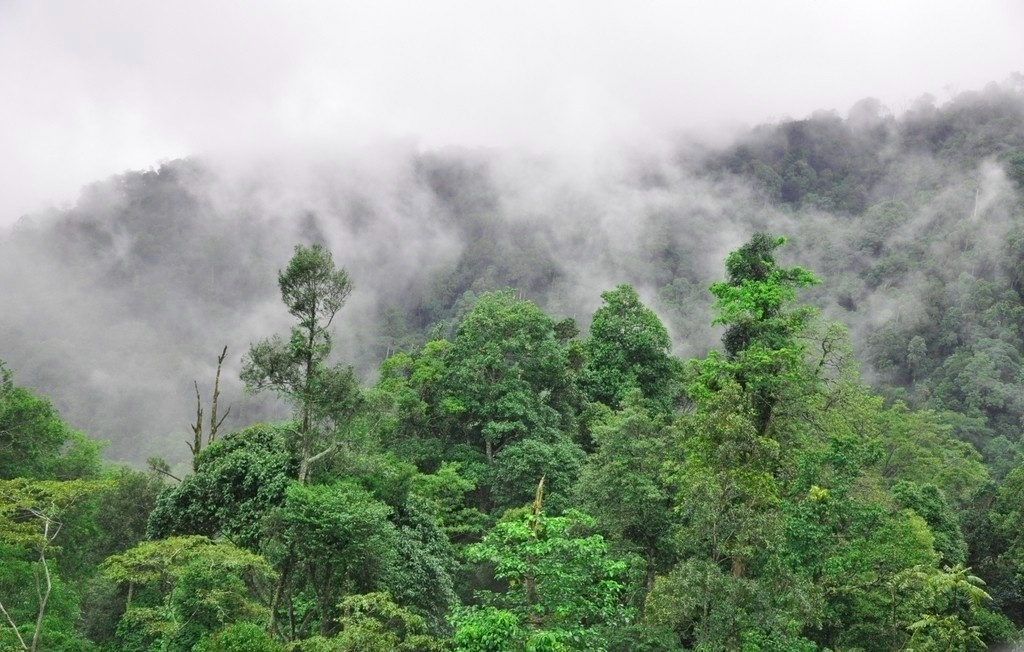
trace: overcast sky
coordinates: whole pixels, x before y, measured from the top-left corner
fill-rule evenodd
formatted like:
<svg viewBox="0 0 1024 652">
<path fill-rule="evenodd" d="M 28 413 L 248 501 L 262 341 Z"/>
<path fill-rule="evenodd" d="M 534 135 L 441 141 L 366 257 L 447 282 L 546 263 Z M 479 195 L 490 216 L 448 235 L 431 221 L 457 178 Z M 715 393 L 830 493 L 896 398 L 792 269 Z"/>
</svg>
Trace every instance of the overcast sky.
<svg viewBox="0 0 1024 652">
<path fill-rule="evenodd" d="M 47 205 L 73 202 L 81 185 L 129 169 L 148 168 L 164 160 L 195 153 L 224 158 L 325 151 L 399 139 L 421 147 L 510 147 L 557 155 L 584 156 L 626 143 L 653 143 L 677 130 L 719 131 L 725 126 L 807 115 L 818 108 L 846 112 L 856 100 L 872 95 L 898 113 L 925 91 L 944 101 L 952 92 L 978 89 L 1024 68 L 1024 3 L 1017 0 L 803 0 L 674 2 L 536 1 L 287 2 L 150 0 L 0 0 L 0 226 Z"/>
</svg>

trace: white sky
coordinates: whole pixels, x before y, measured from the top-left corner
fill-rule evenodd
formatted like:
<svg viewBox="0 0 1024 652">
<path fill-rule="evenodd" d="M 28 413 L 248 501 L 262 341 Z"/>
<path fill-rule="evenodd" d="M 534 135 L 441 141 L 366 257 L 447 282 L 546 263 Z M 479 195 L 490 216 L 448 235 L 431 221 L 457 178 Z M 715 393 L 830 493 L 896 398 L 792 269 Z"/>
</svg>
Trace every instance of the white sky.
<svg viewBox="0 0 1024 652">
<path fill-rule="evenodd" d="M 224 0 L 0 0 L 0 226 L 47 205 L 71 203 L 84 183 L 192 153 L 225 157 L 325 151 L 393 139 L 410 140 L 419 146 L 516 147 L 547 154 L 587 154 L 627 142 L 650 143 L 676 130 L 718 130 L 725 126 L 807 115 L 817 109 L 836 109 L 843 115 L 856 100 L 873 95 L 898 113 L 925 91 L 945 100 L 952 91 L 978 89 L 1024 68 L 1024 2 L 1017 0 L 734 0 L 657 2 L 433 0 L 339 2 Z"/>
</svg>

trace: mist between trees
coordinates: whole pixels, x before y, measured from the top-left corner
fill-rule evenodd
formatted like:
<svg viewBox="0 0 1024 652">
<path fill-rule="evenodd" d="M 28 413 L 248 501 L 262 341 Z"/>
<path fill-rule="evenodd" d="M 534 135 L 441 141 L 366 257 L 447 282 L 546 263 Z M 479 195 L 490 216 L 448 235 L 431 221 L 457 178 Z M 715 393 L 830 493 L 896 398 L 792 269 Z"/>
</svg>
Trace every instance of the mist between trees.
<svg viewBox="0 0 1024 652">
<path fill-rule="evenodd" d="M 1022 401 L 1024 93 L 1018 79 L 938 105 L 925 96 L 900 117 L 865 99 L 844 118 L 832 113 L 756 127 L 724 147 L 680 141 L 666 153 L 619 152 L 584 170 L 498 151 L 417 152 L 392 148 L 363 166 L 351 159 L 316 160 L 288 173 L 268 162 L 242 171 L 191 158 L 96 183 L 71 208 L 25 217 L 0 243 L 0 357 L 5 359 L 0 439 L 5 568 L 0 597 L 8 612 L 3 642 L 16 648 L 225 649 L 249 639 L 269 649 L 307 640 L 318 649 L 453 649 L 962 650 L 1009 643 L 1022 623 L 1019 547 Z M 288 279 L 301 277 L 303 257 L 345 280 L 329 307 L 308 312 Z M 212 442 L 188 430 L 218 376 L 219 433 Z M 109 459 L 152 463 L 161 475 L 104 468 L 99 439 Z M 211 582 L 226 572 L 240 580 L 214 599 Z M 71 430 L 39 395 L 50 396 Z"/>
<path fill-rule="evenodd" d="M 843 325 L 826 322 L 799 294 L 820 282 L 813 272 L 776 258 L 787 239 L 759 232 L 725 259 L 726 279 L 710 286 L 724 348 L 684 362 L 671 355 L 668 330 L 628 283 L 603 293 L 584 339 L 572 319 L 556 320 L 511 290 L 480 294 L 450 335 L 387 357 L 374 386 L 360 389 L 349 366 L 329 364 L 332 325 L 352 289 L 348 274 L 322 245 L 298 246 L 277 279 L 281 298 L 295 322 L 287 339 L 277 335 L 253 344 L 243 359 L 242 378 L 251 392 L 273 391 L 291 404 L 291 420 L 254 425 L 214 438 L 222 423 L 213 416 L 204 442 L 200 394 L 191 473 L 176 477 L 163 460 L 150 459 L 151 473 L 101 465 L 99 445 L 66 426 L 47 401 L 16 385 L 11 372 L 0 365 L 0 552 L 4 559 L 0 581 L 1 642 L 10 649 L 209 650 L 738 650 L 977 650 L 1014 643 L 1024 618 L 1024 586 L 1019 581 L 1023 463 L 1016 460 L 1004 479 L 954 428 L 966 415 L 887 402 L 863 384 Z"/>
</svg>

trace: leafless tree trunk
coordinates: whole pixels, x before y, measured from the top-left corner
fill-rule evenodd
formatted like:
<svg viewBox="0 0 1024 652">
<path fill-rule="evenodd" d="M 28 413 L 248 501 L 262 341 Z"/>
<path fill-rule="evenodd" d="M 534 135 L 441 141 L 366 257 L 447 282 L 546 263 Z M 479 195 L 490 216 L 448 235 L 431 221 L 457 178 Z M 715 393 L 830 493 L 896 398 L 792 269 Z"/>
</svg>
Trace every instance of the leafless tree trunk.
<svg viewBox="0 0 1024 652">
<path fill-rule="evenodd" d="M 211 403 L 211 413 L 208 433 L 206 439 L 207 446 L 215 441 L 217 432 L 219 428 L 230 413 L 230 407 L 218 421 L 219 383 L 223 363 L 227 353 L 227 346 L 225 346 L 221 354 L 217 359 L 218 363 Z M 190 426 L 193 433 L 193 442 L 188 444 L 193 456 L 193 470 L 197 470 L 196 467 L 198 455 L 204 445 L 203 440 L 204 427 L 203 422 L 203 410 L 197 381 L 194 381 L 197 403 L 196 422 Z"/>
</svg>

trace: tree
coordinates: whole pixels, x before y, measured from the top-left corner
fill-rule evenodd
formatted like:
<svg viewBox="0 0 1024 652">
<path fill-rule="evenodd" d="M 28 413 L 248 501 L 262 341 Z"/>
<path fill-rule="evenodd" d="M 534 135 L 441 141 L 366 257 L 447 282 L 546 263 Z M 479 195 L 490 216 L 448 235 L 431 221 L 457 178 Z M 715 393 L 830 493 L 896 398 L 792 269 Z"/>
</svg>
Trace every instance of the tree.
<svg viewBox="0 0 1024 652">
<path fill-rule="evenodd" d="M 253 594 L 251 587 L 272 579 L 275 573 L 265 559 L 225 541 L 214 541 L 202 536 L 184 536 L 144 542 L 125 552 L 108 558 L 102 565 L 102 572 L 107 579 L 129 588 L 119 633 L 121 637 L 135 639 L 140 649 L 154 649 L 148 642 L 159 642 L 159 649 L 186 652 L 206 636 L 232 623 L 242 621 L 266 621 L 267 610 Z M 147 591 L 136 599 L 135 591 Z"/>
<path fill-rule="evenodd" d="M 437 406 L 439 425 L 444 426 L 451 445 L 467 444 L 486 467 L 480 485 L 491 492 L 481 501 L 487 509 L 493 506 L 489 501 L 495 497 L 500 508 L 528 502 L 531 489 L 543 474 L 547 476 L 556 502 L 567 495 L 583 454 L 570 435 L 576 427 L 572 385 L 567 372 L 567 353 L 557 339 L 554 321 L 531 302 L 517 299 L 511 290 L 481 295 L 460 325 L 453 343 L 445 351 L 442 386 Z"/>
<path fill-rule="evenodd" d="M 0 478 L 28 477 L 65 480 L 94 476 L 99 473 L 101 444 L 67 427 L 49 401 L 37 396 L 27 389 L 15 385 L 12 373 L 0 359 Z"/>
<path fill-rule="evenodd" d="M 723 340 L 726 356 L 724 363 L 717 356 L 711 355 L 701 369 L 702 375 L 717 375 L 723 371 L 732 377 L 750 396 L 756 419 L 756 428 L 759 435 L 766 434 L 775 407 L 782 397 L 785 390 L 799 386 L 799 378 L 806 378 L 805 360 L 806 348 L 797 338 L 808 326 L 816 311 L 808 305 L 787 309 L 799 289 L 820 282 L 810 271 L 799 267 L 784 268 L 777 265 L 773 251 L 786 242 L 784 238 L 756 232 L 749 243 L 730 253 L 726 260 L 727 281 L 712 284 L 710 291 L 717 299 L 715 305 L 718 315 L 712 323 L 726 326 Z"/>
<path fill-rule="evenodd" d="M 85 480 L 55 481 L 35 481 L 26 479 L 0 480 L 0 545 L 23 549 L 36 559 L 33 571 L 35 595 L 34 624 L 18 626 L 4 602 L 7 596 L 0 596 L 0 611 L 3 615 L 5 623 L 13 629 L 21 649 L 33 652 L 37 650 L 43 633 L 48 604 L 53 593 L 56 579 L 51 567 L 53 554 L 60 549 L 54 543 L 64 527 L 65 516 L 73 506 L 90 494 L 106 487 L 108 483 Z M 31 635 L 27 642 L 21 629 L 26 629 Z"/>
<path fill-rule="evenodd" d="M 148 520 L 147 533 L 150 538 L 160 538 L 177 535 L 225 536 L 235 544 L 257 553 L 265 541 L 264 520 L 271 511 L 283 504 L 286 489 L 296 476 L 296 463 L 287 448 L 283 427 L 257 424 L 223 437 L 201 451 L 196 459 L 196 472 L 186 477 L 181 483 L 167 488 L 160 496 Z"/>
<path fill-rule="evenodd" d="M 655 313 L 643 305 L 633 287 L 623 283 L 613 290 L 602 293 L 603 305 L 595 312 L 585 345 L 586 361 L 583 372 L 584 382 L 591 399 L 602 402 L 613 409 L 617 409 L 633 389 L 639 389 L 652 405 L 666 411 L 671 409 L 678 390 L 679 363 L 670 355 L 671 343 L 668 333 Z"/>
<path fill-rule="evenodd" d="M 292 590 L 284 599 L 288 602 L 289 626 L 288 638 L 307 636 L 313 633 L 329 636 L 337 631 L 337 605 L 347 594 L 366 593 L 388 588 L 388 581 L 402 561 L 398 559 L 401 534 L 390 520 L 393 510 L 356 483 L 350 480 L 332 485 L 291 485 L 286 492 L 286 502 L 280 513 L 281 536 L 294 558 L 294 569 L 290 569 Z M 299 613 L 291 602 L 294 598 L 301 603 Z"/>
<path fill-rule="evenodd" d="M 527 650 L 603 650 L 603 629 L 626 625 L 633 615 L 623 602 L 629 567 L 625 562 L 612 555 L 602 537 L 592 533 L 595 523 L 588 515 L 570 510 L 560 517 L 549 517 L 540 513 L 539 494 L 533 510 L 511 510 L 481 541 L 469 549 L 469 560 L 493 564 L 495 578 L 508 584 L 508 591 L 500 594 L 480 593 L 478 597 L 491 604 L 457 611 L 453 619 L 456 650 L 468 652 Z"/>
<path fill-rule="evenodd" d="M 579 502 L 597 521 L 612 543 L 643 554 L 647 569 L 645 590 L 649 592 L 653 586 L 656 573 L 673 561 L 670 533 L 676 520 L 672 509 L 671 490 L 662 478 L 666 447 L 670 441 L 665 424 L 653 418 L 644 405 L 639 391 L 635 390 L 626 400 L 622 410 L 597 424 L 591 432 L 597 449 L 588 457 L 576 489 Z"/>
<path fill-rule="evenodd" d="M 332 349 L 331 324 L 353 288 L 345 268 L 336 268 L 331 253 L 321 245 L 315 244 L 310 247 L 296 246 L 294 254 L 285 270 L 279 272 L 278 281 L 283 301 L 292 315 L 298 320 L 287 342 L 278 335 L 253 345 L 243 360 L 241 377 L 250 392 L 271 390 L 291 401 L 295 409 L 298 432 L 299 482 L 305 482 L 312 464 L 333 450 L 335 444 L 321 441 L 319 429 L 320 424 L 338 425 L 353 413 L 359 401 L 358 385 L 351 368 L 338 365 L 328 368 L 326 361 Z"/>
<path fill-rule="evenodd" d="M 341 630 L 336 636 L 330 638 L 314 637 L 303 642 L 303 649 L 313 652 L 439 652 L 446 649 L 442 640 L 431 635 L 424 618 L 410 609 L 397 605 L 389 594 L 378 592 L 348 596 L 337 606 L 341 614 L 337 619 Z"/>
</svg>

